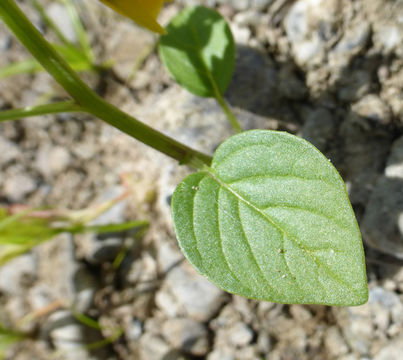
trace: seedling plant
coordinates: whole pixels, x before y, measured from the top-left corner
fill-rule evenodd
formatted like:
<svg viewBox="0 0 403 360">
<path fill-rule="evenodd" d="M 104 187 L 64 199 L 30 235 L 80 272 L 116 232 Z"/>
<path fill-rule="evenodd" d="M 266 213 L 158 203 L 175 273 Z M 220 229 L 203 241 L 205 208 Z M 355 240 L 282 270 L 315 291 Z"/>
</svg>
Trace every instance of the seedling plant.
<svg viewBox="0 0 403 360">
<path fill-rule="evenodd" d="M 3 111 L 0 115 L 2 121 L 41 114 L 77 111 L 90 114 L 103 120 L 138 140 L 196 170 L 178 185 L 172 197 L 172 216 L 179 245 L 185 256 L 196 269 L 214 283 L 226 291 L 253 299 L 284 303 L 317 304 L 351 306 L 366 303 L 368 296 L 364 254 L 360 232 L 342 179 L 329 160 L 307 141 L 288 133 L 268 130 L 256 130 L 244 131 L 225 100 L 224 93 L 231 81 L 235 62 L 235 46 L 231 30 L 223 17 L 214 10 L 199 6 L 186 8 L 175 17 L 165 29 L 158 24 L 157 17 L 164 0 L 143 1 L 103 0 L 105 4 L 150 30 L 160 34 L 159 53 L 162 61 L 173 78 L 182 86 L 195 95 L 215 98 L 224 111 L 236 134 L 222 143 L 212 158 L 177 141 L 148 126 L 104 100 L 86 85 L 66 61 L 63 54 L 50 45 L 34 27 L 13 0 L 0 0 L 0 17 L 8 27 L 48 73 L 64 88 L 71 98 L 66 101 L 28 108 Z"/>
</svg>

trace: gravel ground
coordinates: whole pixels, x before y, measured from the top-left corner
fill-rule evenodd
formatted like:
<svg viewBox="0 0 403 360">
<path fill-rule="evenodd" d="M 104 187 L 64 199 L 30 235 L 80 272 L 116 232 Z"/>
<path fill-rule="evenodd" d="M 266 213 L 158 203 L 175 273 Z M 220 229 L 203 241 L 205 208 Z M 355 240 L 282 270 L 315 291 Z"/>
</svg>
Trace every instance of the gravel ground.
<svg viewBox="0 0 403 360">
<path fill-rule="evenodd" d="M 190 170 L 97 120 L 81 115 L 47 116 L 0 124 L 0 202 L 4 205 L 20 203 L 36 206 L 52 205 L 61 208 L 80 209 L 122 194 L 121 174 L 131 174 L 134 195 L 103 215 L 97 223 L 117 222 L 129 219 L 151 219 L 151 226 L 144 238 L 133 246 L 117 271 L 112 266 L 113 259 L 128 239 L 114 235 L 109 237 L 63 235 L 0 267 L 0 323 L 34 333 L 34 339 L 19 344 L 10 350 L 8 359 L 119 359 L 162 360 L 176 359 L 241 360 L 276 359 L 398 360 L 403 352 L 403 102 L 403 0 L 261 0 L 182 1 L 168 4 L 160 17 L 165 24 L 184 4 L 205 4 L 216 8 L 229 20 L 237 45 L 236 71 L 226 97 L 245 129 L 258 128 L 285 130 L 306 138 L 326 154 L 344 178 L 364 238 L 370 293 L 369 302 L 363 306 L 348 308 L 317 306 L 285 305 L 253 301 L 224 293 L 195 272 L 179 253 L 170 216 L 170 198 L 176 185 Z M 214 100 L 194 97 L 171 81 L 152 49 L 154 37 L 93 1 L 86 2 L 85 20 L 98 61 L 114 59 L 113 67 L 101 75 L 84 73 L 85 80 L 109 101 L 154 127 L 196 148 L 210 153 L 233 132 Z M 47 96 L 61 98 L 64 92 L 44 73 L 2 79 L 0 83 L 0 109 L 32 105 Z M 0 22 L 0 66 L 27 57 L 26 52 Z M 70 39 L 75 40 L 75 34 L 60 3 L 47 1 L 46 9 Z M 93 351 L 83 346 L 113 335 L 117 328 L 122 330 L 121 336 L 110 344 Z M 75 320 L 73 309 L 96 319 L 102 329 L 92 329 Z M 18 1 L 35 24 L 46 33 L 46 28 L 26 1 Z M 43 311 L 34 321 L 21 324 L 23 316 Z M 140 64 L 133 77 L 134 64 Z"/>
</svg>

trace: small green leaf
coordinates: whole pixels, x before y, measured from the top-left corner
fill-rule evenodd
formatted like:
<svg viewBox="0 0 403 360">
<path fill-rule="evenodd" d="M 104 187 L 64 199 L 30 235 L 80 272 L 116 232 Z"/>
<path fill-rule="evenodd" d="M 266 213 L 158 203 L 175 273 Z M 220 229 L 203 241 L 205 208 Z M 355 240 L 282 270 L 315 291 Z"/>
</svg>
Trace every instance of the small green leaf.
<svg viewBox="0 0 403 360">
<path fill-rule="evenodd" d="M 285 303 L 318 304 L 350 306 L 366 303 L 368 295 L 363 247 L 360 232 L 343 181 L 331 163 L 313 146 L 301 138 L 282 132 L 262 130 L 252 130 L 232 137 L 223 143 L 216 152 L 211 166 L 187 177 L 175 190 L 172 201 L 173 220 L 180 246 L 185 255 L 198 271 L 224 290 L 250 298 Z"/>
<path fill-rule="evenodd" d="M 168 34 L 161 37 L 159 49 L 161 59 L 174 79 L 182 86 L 194 94 L 204 97 L 217 97 L 217 93 L 223 94 L 230 82 L 234 71 L 235 55 L 235 47 L 233 37 L 230 29 L 224 18 L 214 10 L 199 6 L 194 7 L 188 7 L 176 16 L 166 28 Z"/>
</svg>

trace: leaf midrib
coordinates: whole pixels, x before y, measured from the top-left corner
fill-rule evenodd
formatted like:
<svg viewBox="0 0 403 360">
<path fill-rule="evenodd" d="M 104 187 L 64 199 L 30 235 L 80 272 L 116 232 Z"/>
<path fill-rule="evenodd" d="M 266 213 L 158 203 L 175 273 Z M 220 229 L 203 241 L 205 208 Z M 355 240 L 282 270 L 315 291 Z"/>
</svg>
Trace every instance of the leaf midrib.
<svg viewBox="0 0 403 360">
<path fill-rule="evenodd" d="M 214 179 L 219 185 L 223 187 L 231 193 L 240 201 L 250 207 L 266 219 L 268 222 L 285 236 L 295 243 L 298 247 L 312 258 L 318 267 L 322 267 L 330 277 L 331 277 L 339 283 L 358 295 L 360 295 L 359 290 L 352 288 L 349 284 L 342 280 L 332 271 L 327 267 L 313 254 L 300 243 L 297 238 L 291 235 L 264 212 L 239 194 L 217 176 L 212 168 L 206 166 L 203 170 L 206 174 Z"/>
</svg>

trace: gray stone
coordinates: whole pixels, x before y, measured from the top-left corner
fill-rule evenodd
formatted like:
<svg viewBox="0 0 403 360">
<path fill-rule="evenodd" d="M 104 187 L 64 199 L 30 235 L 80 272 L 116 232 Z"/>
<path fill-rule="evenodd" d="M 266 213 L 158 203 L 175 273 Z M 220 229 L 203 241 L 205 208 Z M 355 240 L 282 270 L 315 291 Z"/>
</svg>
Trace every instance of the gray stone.
<svg viewBox="0 0 403 360">
<path fill-rule="evenodd" d="M 5 31 L 0 30 L 0 50 L 2 51 L 6 51 L 10 44 L 11 37 L 9 33 Z M 0 63 L 2 67 L 4 65 L 1 61 Z"/>
<path fill-rule="evenodd" d="M 403 54 L 403 22 L 401 19 L 401 15 L 403 12 L 403 3 L 400 1 L 393 1 L 387 2 L 380 0 L 374 0 L 370 2 L 365 2 L 366 11 L 372 24 L 373 30 L 373 38 L 374 46 L 378 51 L 381 50 L 382 54 L 387 56 L 395 53 L 400 59 Z"/>
<path fill-rule="evenodd" d="M 337 357 L 347 354 L 349 350 L 347 345 L 341 334 L 339 329 L 335 326 L 331 326 L 333 327 L 329 327 L 326 331 L 324 343 L 329 355 L 336 358 Z"/>
<path fill-rule="evenodd" d="M 299 0 L 292 5 L 285 19 L 284 25 L 287 36 L 291 44 L 292 52 L 295 60 L 298 65 L 303 66 L 312 67 L 322 61 L 324 57 L 326 46 L 326 42 L 336 35 L 333 30 L 336 19 L 337 5 L 337 1 L 327 0 Z"/>
<path fill-rule="evenodd" d="M 165 315 L 169 317 L 184 316 L 186 315 L 185 311 L 178 303 L 176 299 L 171 292 L 170 292 L 166 289 L 162 288 L 157 294 L 155 299 L 156 301 L 156 305 L 163 311 Z"/>
<path fill-rule="evenodd" d="M 80 265 L 74 273 L 73 278 L 73 282 L 75 294 L 73 300 L 73 308 L 79 312 L 84 313 L 93 305 L 93 301 L 95 294 L 96 290 L 99 289 L 99 283 L 92 273 L 90 273 L 87 268 L 82 265 Z"/>
<path fill-rule="evenodd" d="M 275 0 L 250 0 L 250 7 L 254 9 L 261 10 L 262 10 L 269 6 Z"/>
<path fill-rule="evenodd" d="M 35 279 L 37 275 L 38 266 L 36 257 L 32 254 L 26 254 L 15 258 L 0 267 L 0 291 L 5 294 L 16 296 L 23 293 L 24 284 L 27 280 L 31 279 L 31 281 Z"/>
<path fill-rule="evenodd" d="M 184 261 L 183 256 L 178 247 L 171 244 L 167 241 L 163 241 L 160 245 L 157 250 L 158 250 L 158 264 L 162 272 L 165 273 L 167 272 L 181 261 Z"/>
<path fill-rule="evenodd" d="M 136 319 L 133 319 L 130 324 L 126 324 L 124 331 L 125 332 L 125 336 L 128 341 L 135 341 L 139 339 L 143 332 L 142 322 Z"/>
<path fill-rule="evenodd" d="M 387 103 L 391 109 L 393 114 L 400 123 L 403 124 L 403 64 L 398 62 L 396 71 L 391 72 L 388 78 L 383 81 L 382 88 L 380 95 L 383 101 Z"/>
<path fill-rule="evenodd" d="M 398 295 L 394 292 L 386 290 L 377 286 L 370 289 L 369 296 L 369 302 L 371 305 L 375 304 L 379 304 L 382 309 L 382 313 L 387 313 L 383 316 L 384 320 L 378 321 L 378 327 L 385 331 L 386 331 L 390 321 L 394 323 L 401 324 L 403 323 L 403 305 Z M 373 311 L 377 316 L 380 311 Z"/>
<path fill-rule="evenodd" d="M 271 340 L 269 335 L 265 330 L 261 329 L 258 334 L 257 341 L 257 350 L 261 353 L 267 354 L 270 352 L 271 346 Z"/>
<path fill-rule="evenodd" d="M 2 136 L 0 136 L 0 163 L 3 168 L 6 164 L 15 160 L 18 158 L 20 152 L 16 144 L 15 143 L 10 141 Z"/>
<path fill-rule="evenodd" d="M 103 212 L 91 222 L 91 225 L 104 225 L 112 223 L 117 223 L 121 222 L 125 220 L 125 210 L 128 202 L 124 200 L 120 201 L 110 208 Z M 120 186 L 114 186 L 104 190 L 98 197 L 95 202 L 101 204 L 103 204 L 116 198 L 123 194 L 126 190 Z"/>
<path fill-rule="evenodd" d="M 371 336 L 370 332 L 373 331 L 372 323 L 370 319 L 358 319 L 353 322 L 351 329 L 351 333 L 348 339 L 349 346 L 355 351 L 359 353 L 364 355 L 369 353 L 371 345 Z"/>
<path fill-rule="evenodd" d="M 330 53 L 330 56 L 339 57 L 344 58 L 342 62 L 346 61 L 363 49 L 366 45 L 370 38 L 371 30 L 369 23 L 364 19 L 357 17 L 354 23 L 349 26 L 341 39 Z"/>
<path fill-rule="evenodd" d="M 139 352 L 139 360 L 162 360 L 166 359 L 167 354 L 170 352 L 171 348 L 161 337 L 149 333 L 145 333 L 140 339 Z"/>
<path fill-rule="evenodd" d="M 224 348 L 226 349 L 221 348 L 220 349 L 216 349 L 208 354 L 207 360 L 235 360 L 236 358 L 236 354 L 235 356 L 236 349 Z"/>
<path fill-rule="evenodd" d="M 39 264 L 38 274 L 42 283 L 48 286 L 55 298 L 63 298 L 67 303 L 72 302 L 76 293 L 74 283 L 73 281 L 75 273 L 79 267 L 79 265 L 76 261 L 74 255 L 74 247 L 73 240 L 69 234 L 62 234 L 34 249 L 34 251 L 38 258 L 38 266 Z"/>
<path fill-rule="evenodd" d="M 251 8 L 253 9 L 262 10 L 272 3 L 274 0 L 240 0 L 236 1 L 228 0 L 205 0 L 201 3 L 205 6 L 209 7 L 213 7 L 217 5 L 228 5 L 232 7 L 237 11 L 246 11 Z M 200 0 L 180 0 L 178 1 L 188 6 L 196 5 L 200 5 Z"/>
<path fill-rule="evenodd" d="M 403 350 L 403 336 L 399 336 L 399 337 L 391 341 L 378 352 L 373 358 L 373 360 L 399 360 L 402 358 Z"/>
<path fill-rule="evenodd" d="M 37 187 L 35 180 L 27 174 L 23 173 L 14 173 L 16 174 L 5 175 L 5 180 L 3 184 L 3 194 L 7 197 L 14 202 L 22 202 L 26 196 L 34 191 Z"/>
<path fill-rule="evenodd" d="M 250 0 L 239 0 L 235 1 L 227 0 L 218 0 L 217 3 L 225 4 L 226 3 L 230 3 L 232 7 L 233 6 L 235 10 L 241 11 L 245 10 L 249 8 L 250 4 L 249 5 Z"/>
<path fill-rule="evenodd" d="M 45 338 L 50 338 L 55 349 L 63 353 L 65 359 L 70 360 L 94 360 L 99 357 L 92 356 L 85 348 L 85 345 L 101 340 L 101 336 L 97 331 L 78 322 L 72 313 L 68 310 L 61 310 L 52 313 L 46 321 L 42 329 L 42 336 Z M 101 349 L 102 352 L 105 351 Z"/>
<path fill-rule="evenodd" d="M 116 22 L 113 26 L 115 27 L 114 31 L 105 32 L 105 36 L 107 39 L 105 42 L 107 54 L 113 54 L 113 65 L 112 69 L 120 80 L 131 83 L 133 79 L 130 78 L 135 75 L 137 61 L 144 61 L 140 58 L 153 48 L 153 37 L 151 33 L 145 32 L 141 29 L 133 26 L 128 22 Z"/>
<path fill-rule="evenodd" d="M 364 118 L 368 119 L 372 121 L 376 124 L 385 125 L 389 124 L 391 120 L 391 113 L 387 105 L 382 101 L 380 97 L 374 94 L 368 94 L 361 98 L 359 101 L 352 105 L 352 110 L 359 115 Z"/>
<path fill-rule="evenodd" d="M 320 150 L 324 151 L 328 142 L 331 138 L 335 136 L 336 125 L 332 114 L 330 111 L 324 108 L 318 108 L 309 112 L 305 123 L 302 129 L 302 137 L 310 142 Z"/>
<path fill-rule="evenodd" d="M 261 360 L 261 358 L 262 358 L 260 354 L 258 354 L 255 347 L 251 345 L 251 346 L 242 347 L 236 351 L 236 359 L 253 360 Z"/>
<path fill-rule="evenodd" d="M 54 295 L 46 285 L 40 282 L 38 282 L 31 287 L 28 292 L 27 299 L 27 303 L 29 304 L 31 311 L 39 311 L 51 304 L 55 301 L 57 301 Z"/>
<path fill-rule="evenodd" d="M 262 53 L 248 47 L 240 46 L 237 50 L 237 57 L 234 75 L 230 85 L 226 93 L 226 98 L 231 105 L 239 109 L 236 113 L 244 129 L 263 128 L 268 128 L 277 129 L 280 118 L 284 123 L 296 121 L 295 115 L 290 108 L 289 102 L 284 101 L 284 94 L 291 95 L 291 97 L 300 97 L 301 90 L 303 91 L 304 86 L 302 82 L 297 79 L 294 73 L 294 68 L 286 69 L 282 72 L 282 81 L 287 81 L 287 83 L 281 85 L 282 93 L 279 90 L 279 73 L 274 61 L 267 57 L 262 55 Z M 292 90 L 291 86 L 297 82 L 302 89 Z M 209 121 L 209 117 L 205 117 L 204 122 Z M 262 116 L 250 116 L 250 113 Z M 217 116 L 223 111 L 219 110 Z"/>
<path fill-rule="evenodd" d="M 382 24 L 377 30 L 374 35 L 374 42 L 381 46 L 386 54 L 390 53 L 394 51 L 403 41 L 403 29 L 399 29 L 398 25 L 390 24 Z"/>
<path fill-rule="evenodd" d="M 235 42 L 238 44 L 243 45 L 248 45 L 249 40 L 251 39 L 252 33 L 250 29 L 248 27 L 244 26 L 239 26 L 238 24 L 234 24 L 231 28 Z"/>
<path fill-rule="evenodd" d="M 334 308 L 333 311 L 335 318 L 340 328 L 343 337 L 351 350 L 357 354 L 357 356 L 366 355 L 370 353 L 371 344 L 374 337 L 374 325 L 371 318 L 372 316 L 370 304 L 366 304 L 358 307 L 342 308 Z"/>
<path fill-rule="evenodd" d="M 96 156 L 98 151 L 95 143 L 91 142 L 92 141 L 88 141 L 86 142 L 74 144 L 76 145 L 71 149 L 72 153 L 80 159 L 90 161 L 88 160 L 93 160 Z"/>
<path fill-rule="evenodd" d="M 403 259 L 403 158 L 403 137 L 400 137 L 393 145 L 385 170 L 385 174 L 379 180 L 372 194 L 364 215 L 361 228 L 366 243 L 371 246 L 381 251 Z"/>
<path fill-rule="evenodd" d="M 79 249 L 78 256 L 81 258 L 85 258 L 85 260 L 94 265 L 98 265 L 105 262 L 109 262 L 113 261 L 122 249 L 123 245 L 123 239 L 118 237 L 106 237 L 104 236 L 101 238 L 94 234 L 85 234 L 79 236 Z"/>
<path fill-rule="evenodd" d="M 393 144 L 385 169 L 385 176 L 389 178 L 403 179 L 403 137 L 398 138 Z"/>
<path fill-rule="evenodd" d="M 165 321 L 162 327 L 162 334 L 173 348 L 180 349 L 187 353 L 197 356 L 205 356 L 209 349 L 208 333 L 205 326 L 193 320 L 184 318 L 175 318 L 173 319 L 169 319 Z"/>
<path fill-rule="evenodd" d="M 350 102 L 357 101 L 369 92 L 371 88 L 372 82 L 372 76 L 369 70 L 352 69 L 354 70 L 344 72 L 338 81 L 338 89 L 337 94 L 339 99 L 343 101 Z"/>
<path fill-rule="evenodd" d="M 335 165 L 343 175 L 343 177 L 349 187 L 349 194 L 352 204 L 357 204 L 365 207 L 369 200 L 372 192 L 383 170 L 384 164 L 388 155 L 391 142 L 391 138 L 389 133 L 382 131 L 372 132 L 367 120 L 360 117 L 353 112 L 348 114 L 339 129 L 338 135 L 343 139 L 343 147 L 337 147 L 335 157 L 339 159 L 335 161 Z"/>
<path fill-rule="evenodd" d="M 66 148 L 59 146 L 52 147 L 48 145 L 43 145 L 38 151 L 36 155 L 36 168 L 41 172 L 43 176 L 47 177 L 58 174 L 66 170 L 71 162 L 71 157 L 70 153 Z"/>
<path fill-rule="evenodd" d="M 104 262 L 113 261 L 122 249 L 124 238 L 122 234 L 116 233 L 104 234 L 89 233 L 85 234 L 81 234 L 77 236 L 77 253 L 80 258 L 84 258 L 89 262 L 93 264 L 100 264 Z M 115 204 L 110 208 L 103 212 L 97 217 L 89 223 L 89 225 L 98 226 L 112 224 L 118 224 L 125 221 L 125 212 L 127 204 L 127 200 L 122 200 Z M 105 204 L 123 194 L 125 190 L 119 186 L 115 186 L 106 190 L 94 201 L 99 204 Z"/>
<path fill-rule="evenodd" d="M 253 322 L 258 320 L 255 314 L 252 310 L 253 307 L 248 299 L 242 296 L 237 295 L 233 295 L 232 300 L 233 305 L 234 309 L 241 317 L 243 322 L 248 324 L 252 324 Z"/>
<path fill-rule="evenodd" d="M 216 335 L 216 343 L 223 343 L 228 344 L 228 337 L 226 331 L 229 328 L 234 324 L 242 321 L 242 317 L 239 311 L 235 308 L 232 302 L 223 307 L 223 308 L 220 312 L 220 314 L 211 321 L 210 324 L 211 329 L 215 331 Z M 222 342 L 220 338 L 221 333 L 226 336 L 222 336 L 223 340 Z M 223 329 L 225 331 L 219 331 Z"/>
<path fill-rule="evenodd" d="M 229 340 L 232 345 L 236 347 L 243 347 L 249 344 L 252 340 L 254 336 L 253 330 L 248 326 L 242 322 L 238 322 L 231 326 L 231 327 L 228 331 Z"/>
<path fill-rule="evenodd" d="M 294 100 L 302 100 L 307 97 L 308 92 L 306 86 L 302 80 L 297 77 L 296 73 L 296 69 L 290 66 L 283 66 L 280 70 L 278 76 L 278 89 L 280 93 L 284 98 Z"/>
<path fill-rule="evenodd" d="M 225 306 L 217 317 L 210 322 L 210 328 L 215 332 L 214 345 L 215 350 L 210 357 L 216 359 L 220 355 L 224 357 L 227 356 L 232 356 L 236 359 L 255 359 L 259 347 L 251 343 L 256 335 L 248 323 L 254 318 L 253 314 L 245 317 L 245 313 L 240 307 L 245 306 L 245 310 L 249 301 L 238 296 L 234 296 L 233 301 Z M 270 346 L 268 334 L 266 332 L 265 339 L 260 340 L 262 346 Z M 251 306 L 249 305 L 249 313 L 253 312 Z M 262 343 L 266 340 L 266 344 Z"/>
<path fill-rule="evenodd" d="M 37 283 L 47 288 L 47 296 L 54 299 L 63 299 L 66 305 L 70 305 L 74 307 L 76 311 L 84 312 L 91 306 L 95 291 L 98 287 L 98 283 L 92 274 L 81 264 L 76 261 L 75 257 L 73 240 L 69 234 L 61 234 L 52 240 L 41 245 L 34 250 L 38 257 L 38 275 L 41 280 Z"/>
<path fill-rule="evenodd" d="M 157 280 L 158 276 L 158 268 L 157 263 L 153 256 L 147 252 L 142 252 L 141 257 L 132 262 L 127 272 L 125 281 L 129 284 L 137 284 L 143 288 L 144 290 L 148 288 L 152 288 L 156 286 L 151 283 Z M 149 286 L 146 285 L 149 284 Z"/>
<path fill-rule="evenodd" d="M 357 356 L 354 354 L 350 354 L 352 353 L 345 355 L 338 358 L 338 360 L 357 360 Z M 361 357 L 360 360 L 361 360 L 365 359 Z"/>
<path fill-rule="evenodd" d="M 74 26 L 66 8 L 66 7 L 56 2 L 52 2 L 46 9 L 47 14 L 51 18 L 58 28 L 67 39 L 71 42 L 76 43 L 78 39 L 77 40 L 77 35 Z"/>
<path fill-rule="evenodd" d="M 156 297 L 156 303 L 162 310 L 170 316 L 176 316 L 185 314 L 196 321 L 207 321 L 217 312 L 226 297 L 225 293 L 195 271 L 188 262 L 184 262 L 169 271 L 164 282 L 163 288 L 159 291 Z"/>
<path fill-rule="evenodd" d="M 306 325 L 312 318 L 312 313 L 305 306 L 297 305 L 291 305 L 290 308 L 290 313 L 295 321 L 299 324 Z"/>
<path fill-rule="evenodd" d="M 235 15 L 233 21 L 241 27 L 243 27 L 253 25 L 257 25 L 259 22 L 261 18 L 261 14 L 259 12 L 252 8 L 244 12 L 241 12 Z"/>
<path fill-rule="evenodd" d="M 344 308 L 334 308 L 333 310 L 338 327 L 334 329 L 330 328 L 326 331 L 325 343 L 329 351 L 335 352 L 333 356 L 340 356 L 335 353 L 343 349 L 339 355 L 347 355 L 349 349 L 344 347 L 347 343 L 349 347 L 357 356 L 372 358 L 372 355 L 377 353 L 384 345 L 387 341 L 388 335 L 393 333 L 398 334 L 400 333 L 394 328 L 398 327 L 401 329 L 403 310 L 402 304 L 399 297 L 396 293 L 386 290 L 379 286 L 372 286 L 369 290 L 369 301 L 364 305 L 356 307 Z M 339 327 L 342 332 L 342 334 L 337 334 Z M 339 343 L 339 345 L 334 344 Z"/>
</svg>

